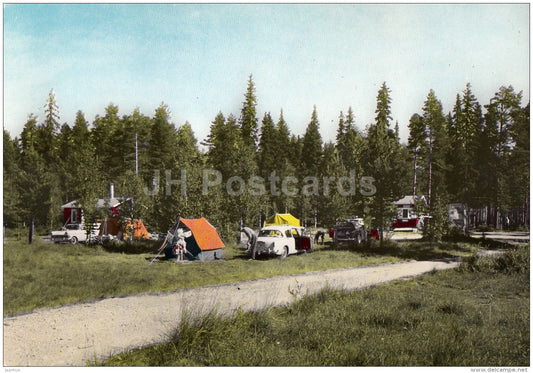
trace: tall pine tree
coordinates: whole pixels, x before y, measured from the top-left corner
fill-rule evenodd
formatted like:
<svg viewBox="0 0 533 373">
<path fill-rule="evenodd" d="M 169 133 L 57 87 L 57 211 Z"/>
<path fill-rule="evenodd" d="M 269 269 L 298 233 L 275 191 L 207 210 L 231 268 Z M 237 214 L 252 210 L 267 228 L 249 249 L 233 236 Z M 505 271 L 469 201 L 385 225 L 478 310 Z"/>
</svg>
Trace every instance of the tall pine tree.
<svg viewBox="0 0 533 373">
<path fill-rule="evenodd" d="M 448 152 L 448 142 L 446 120 L 442 110 L 442 105 L 436 96 L 433 90 L 430 90 L 423 108 L 423 120 L 425 131 L 425 140 L 428 157 L 428 182 L 427 199 L 431 218 L 424 232 L 426 236 L 433 240 L 441 240 L 444 235 L 448 232 L 449 225 L 448 216 L 448 208 L 449 200 L 446 185 L 447 158 Z"/>
<path fill-rule="evenodd" d="M 367 140 L 363 158 L 365 174 L 374 178 L 375 194 L 366 198 L 365 203 L 367 207 L 367 223 L 374 227 L 379 229 L 381 241 L 383 244 L 383 230 L 390 225 L 391 220 L 396 214 L 396 209 L 392 202 L 400 198 L 405 192 L 397 183 L 405 179 L 406 161 L 405 154 L 397 140 L 394 131 L 390 129 L 391 113 L 390 105 L 391 105 L 390 91 L 384 82 L 377 95 L 376 123 L 369 127 Z"/>
<path fill-rule="evenodd" d="M 258 120 L 256 116 L 256 112 L 257 100 L 255 90 L 255 85 L 251 74 L 248 81 L 247 90 L 245 94 L 245 100 L 242 107 L 239 122 L 243 138 L 246 146 L 255 149 L 258 138 Z"/>
</svg>

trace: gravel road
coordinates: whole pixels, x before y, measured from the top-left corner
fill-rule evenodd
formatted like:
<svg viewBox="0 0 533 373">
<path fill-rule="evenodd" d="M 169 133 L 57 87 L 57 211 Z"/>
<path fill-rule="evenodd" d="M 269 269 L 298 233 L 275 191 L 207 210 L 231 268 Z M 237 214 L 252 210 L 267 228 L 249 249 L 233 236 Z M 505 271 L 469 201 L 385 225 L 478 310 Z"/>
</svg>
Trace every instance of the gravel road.
<svg viewBox="0 0 533 373">
<path fill-rule="evenodd" d="M 184 310 L 195 315 L 217 308 L 218 314 L 231 315 L 240 308 L 246 311 L 288 304 L 297 296 L 314 293 L 325 287 L 354 291 L 396 280 L 411 278 L 436 270 L 443 270 L 458 267 L 459 261 L 410 261 L 388 264 L 311 272 L 302 274 L 239 282 L 159 293 L 147 293 L 120 297 L 116 297 L 52 308 L 38 309 L 28 313 L 4 317 L 4 366 L 84 366 L 91 360 L 103 361 L 110 356 L 137 348 L 162 343 L 168 340 L 169 335 L 178 324 Z"/>
</svg>

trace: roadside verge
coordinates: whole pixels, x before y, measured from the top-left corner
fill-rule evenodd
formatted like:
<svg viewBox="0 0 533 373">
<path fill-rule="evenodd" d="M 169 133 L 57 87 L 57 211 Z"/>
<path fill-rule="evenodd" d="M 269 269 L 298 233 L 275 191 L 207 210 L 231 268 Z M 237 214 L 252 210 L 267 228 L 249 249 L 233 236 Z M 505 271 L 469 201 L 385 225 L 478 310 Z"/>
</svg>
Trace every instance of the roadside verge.
<svg viewBox="0 0 533 373">
<path fill-rule="evenodd" d="M 4 318 L 4 366 L 84 366 L 91 360 L 101 361 L 112 355 L 144 347 L 166 342 L 170 333 L 178 324 L 184 312 L 200 314 L 216 309 L 219 315 L 231 315 L 239 309 L 247 311 L 288 304 L 303 295 L 315 293 L 326 287 L 354 291 L 398 280 L 419 276 L 434 270 L 438 271 L 458 267 L 459 261 L 438 260 L 434 261 L 410 261 L 362 267 L 336 269 L 202 287 L 162 293 L 148 293 L 122 297 L 106 298 L 95 302 L 74 304 L 62 307 L 39 309 L 29 313 Z"/>
</svg>

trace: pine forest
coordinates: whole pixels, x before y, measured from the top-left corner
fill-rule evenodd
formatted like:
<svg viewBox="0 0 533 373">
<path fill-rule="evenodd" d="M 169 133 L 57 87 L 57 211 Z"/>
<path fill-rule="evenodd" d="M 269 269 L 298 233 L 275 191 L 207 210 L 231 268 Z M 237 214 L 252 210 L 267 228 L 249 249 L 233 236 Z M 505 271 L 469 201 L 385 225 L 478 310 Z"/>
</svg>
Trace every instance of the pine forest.
<svg viewBox="0 0 533 373">
<path fill-rule="evenodd" d="M 397 212 L 392 203 L 406 195 L 425 195 L 428 205 L 420 206 L 421 212 L 431 216 L 431 224 L 424 233 L 438 240 L 451 232 L 448 222 L 448 204 L 461 203 L 468 215 L 470 229 L 482 226 L 498 228 L 529 226 L 529 103 L 523 104 L 522 92 L 515 92 L 512 86 L 498 88 L 489 102 L 479 103 L 469 83 L 457 96 L 452 112 L 445 113 L 436 92 L 430 89 L 418 113 L 413 113 L 408 123 L 409 137 L 406 144 L 400 142 L 398 125 L 391 110 L 393 92 L 384 82 L 376 94 L 375 122 L 364 127 L 357 120 L 357 107 L 340 108 L 336 128 L 322 128 L 318 120 L 317 107 L 309 108 L 309 121 L 304 134 L 292 133 L 280 107 L 271 112 L 258 113 L 255 85 L 251 74 L 245 87 L 242 109 L 239 113 L 219 113 L 214 116 L 207 139 L 196 139 L 193 125 L 171 123 L 169 107 L 163 103 L 149 116 L 136 110 L 119 118 L 119 108 L 111 103 L 91 124 L 82 111 L 78 111 L 74 123 L 61 123 L 59 106 L 52 91 L 46 100 L 44 122 L 30 114 L 21 133 L 14 138 L 4 129 L 3 152 L 3 219 L 7 229 L 23 228 L 32 218 L 40 235 L 62 226 L 61 205 L 77 199 L 87 218 L 102 218 L 106 211 L 92 209 L 97 199 L 108 195 L 110 183 L 114 185 L 116 195 L 131 197 L 119 212 L 125 218 L 142 219 L 149 231 L 165 233 L 179 216 L 189 218 L 204 216 L 217 227 L 224 240 L 231 243 L 235 240 L 240 222 L 255 229 L 265 218 L 277 213 L 290 213 L 309 226 L 331 227 L 336 220 L 358 215 L 372 229 L 389 227 Z M 320 131 L 336 132 L 335 142 L 323 142 Z"/>
</svg>

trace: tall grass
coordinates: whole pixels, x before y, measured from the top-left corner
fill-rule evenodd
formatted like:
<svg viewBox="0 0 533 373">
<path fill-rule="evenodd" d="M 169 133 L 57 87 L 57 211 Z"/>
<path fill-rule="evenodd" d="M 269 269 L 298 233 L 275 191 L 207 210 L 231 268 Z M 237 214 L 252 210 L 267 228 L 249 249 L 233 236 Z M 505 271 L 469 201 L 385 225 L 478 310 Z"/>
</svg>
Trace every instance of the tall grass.
<svg viewBox="0 0 533 373">
<path fill-rule="evenodd" d="M 31 245 L 18 241 L 10 240 L 4 246 L 3 254 L 4 274 L 4 313 L 9 314 L 44 307 L 54 306 L 109 296 L 121 295 L 144 292 L 166 291 L 176 289 L 305 272 L 323 269 L 376 264 L 401 260 L 401 258 L 383 255 L 371 256 L 347 249 L 333 251 L 321 246 L 311 254 L 292 256 L 285 260 L 269 259 L 250 261 L 243 251 L 232 246 L 225 250 L 226 260 L 212 262 L 194 262 L 187 265 L 179 265 L 172 261 L 157 261 L 149 265 L 156 249 L 145 244 L 137 245 L 113 245 L 109 246 L 61 245 L 38 243 Z"/>
<path fill-rule="evenodd" d="M 112 357 L 104 365 L 148 366 L 530 366 L 529 247 L 522 247 L 492 264 L 480 259 L 483 263 L 476 268 L 467 264 L 458 269 L 434 273 L 412 280 L 398 282 L 349 294 L 326 289 L 316 295 L 306 296 L 289 306 L 253 312 L 238 312 L 233 318 L 224 318 L 213 312 L 203 316 L 184 317 L 169 343 Z"/>
<path fill-rule="evenodd" d="M 292 256 L 285 260 L 273 259 L 249 260 L 242 250 L 231 246 L 225 250 L 226 260 L 214 262 L 196 262 L 186 265 L 178 265 L 171 261 L 157 261 L 149 265 L 158 246 L 151 243 L 99 246 L 71 245 L 58 245 L 38 243 L 28 245 L 19 241 L 8 241 L 4 246 L 4 313 L 9 314 L 44 307 L 55 306 L 103 297 L 146 292 L 153 292 L 246 280 L 335 268 L 360 266 L 414 259 L 431 259 L 470 254 L 478 247 L 469 243 L 445 243 L 441 244 L 421 243 L 400 243 L 388 242 L 382 248 L 374 242 L 359 246 L 334 247 L 328 244 L 317 247 L 312 253 Z"/>
</svg>

